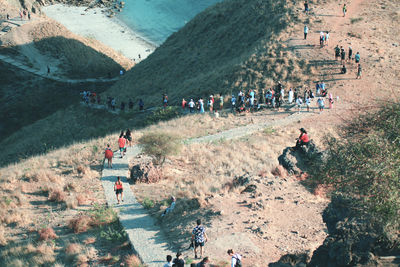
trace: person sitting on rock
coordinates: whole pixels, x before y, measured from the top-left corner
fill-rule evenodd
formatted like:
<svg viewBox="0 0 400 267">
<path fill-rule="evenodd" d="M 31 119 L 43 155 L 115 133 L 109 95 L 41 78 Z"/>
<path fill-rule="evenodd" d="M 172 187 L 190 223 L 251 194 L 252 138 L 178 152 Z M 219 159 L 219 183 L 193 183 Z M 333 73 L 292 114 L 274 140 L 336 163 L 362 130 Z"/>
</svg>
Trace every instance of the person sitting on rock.
<svg viewBox="0 0 400 267">
<path fill-rule="evenodd" d="M 295 139 L 297 140 L 296 143 L 295 147 L 293 147 L 293 150 L 296 150 L 303 146 L 307 146 L 309 144 L 310 140 L 305 129 L 303 128 L 300 129 L 300 134 L 299 138 Z"/>
<path fill-rule="evenodd" d="M 173 196 L 171 196 L 171 201 L 172 201 L 169 207 L 167 208 L 166 209 L 161 216 L 163 217 L 164 216 L 170 212 L 173 211 L 174 207 L 175 209 L 176 202 L 176 198 Z"/>
</svg>

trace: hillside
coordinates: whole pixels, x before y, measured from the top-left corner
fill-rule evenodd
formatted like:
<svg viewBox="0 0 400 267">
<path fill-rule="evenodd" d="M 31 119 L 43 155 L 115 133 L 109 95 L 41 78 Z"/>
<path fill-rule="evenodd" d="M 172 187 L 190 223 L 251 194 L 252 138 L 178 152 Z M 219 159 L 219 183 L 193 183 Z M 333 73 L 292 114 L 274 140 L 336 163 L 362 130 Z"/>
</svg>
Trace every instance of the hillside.
<svg viewBox="0 0 400 267">
<path fill-rule="evenodd" d="M 123 80 L 113 86 L 107 93 L 121 98 L 134 96 L 136 100 L 142 98 L 153 105 L 159 105 L 162 93 L 168 93 L 170 99 L 176 102 L 183 97 L 205 97 L 211 94 L 223 93 L 228 94 L 236 90 L 250 88 L 257 89 L 273 86 L 279 79 L 291 82 L 297 85 L 308 78 L 303 74 L 312 72 L 306 61 L 296 59 L 279 43 L 281 35 L 290 32 L 290 26 L 297 22 L 299 12 L 293 5 L 292 1 L 231 0 L 216 4 L 198 15 L 180 30 L 172 35 L 152 54 L 144 61 L 137 65 L 134 70 L 127 73 Z"/>
</svg>

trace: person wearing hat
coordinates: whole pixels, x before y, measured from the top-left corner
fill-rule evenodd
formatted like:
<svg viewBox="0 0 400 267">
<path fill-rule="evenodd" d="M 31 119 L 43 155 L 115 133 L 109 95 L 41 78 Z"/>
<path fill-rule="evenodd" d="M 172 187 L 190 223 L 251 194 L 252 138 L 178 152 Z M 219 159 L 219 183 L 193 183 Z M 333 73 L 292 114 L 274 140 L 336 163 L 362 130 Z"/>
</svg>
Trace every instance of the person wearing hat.
<svg viewBox="0 0 400 267">
<path fill-rule="evenodd" d="M 169 207 L 167 208 L 166 209 L 162 215 L 161 214 L 162 218 L 164 216 L 173 210 L 175 206 L 176 202 L 176 198 L 173 196 L 171 196 L 171 203 Z"/>
<path fill-rule="evenodd" d="M 302 146 L 307 146 L 309 144 L 310 140 L 305 129 L 304 128 L 300 128 L 300 134 L 299 138 L 296 139 L 296 144 L 294 148 L 293 146 L 293 150 L 297 150 L 298 149 Z"/>
<path fill-rule="evenodd" d="M 177 252 L 176 257 L 173 262 L 173 266 L 180 267 L 184 267 L 185 263 L 185 262 L 182 258 L 182 254 L 181 252 Z"/>
</svg>

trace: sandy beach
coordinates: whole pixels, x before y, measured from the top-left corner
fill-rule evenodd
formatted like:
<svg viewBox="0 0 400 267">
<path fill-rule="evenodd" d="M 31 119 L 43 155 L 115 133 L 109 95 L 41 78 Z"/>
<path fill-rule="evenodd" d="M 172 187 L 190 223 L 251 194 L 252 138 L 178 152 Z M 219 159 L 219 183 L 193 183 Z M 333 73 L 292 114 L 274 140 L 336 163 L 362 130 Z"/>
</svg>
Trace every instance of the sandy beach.
<svg viewBox="0 0 400 267">
<path fill-rule="evenodd" d="M 109 18 L 103 13 L 101 8 L 95 8 L 85 11 L 86 7 L 77 7 L 60 4 L 56 4 L 54 5 L 47 6 L 42 9 L 46 15 L 62 24 L 72 32 L 87 38 L 93 38 L 110 47 L 116 51 L 120 52 L 125 56 L 137 62 L 139 61 L 138 55 L 141 54 L 141 59 L 145 58 L 155 50 L 156 46 L 142 38 L 122 22 L 115 18 Z"/>
</svg>

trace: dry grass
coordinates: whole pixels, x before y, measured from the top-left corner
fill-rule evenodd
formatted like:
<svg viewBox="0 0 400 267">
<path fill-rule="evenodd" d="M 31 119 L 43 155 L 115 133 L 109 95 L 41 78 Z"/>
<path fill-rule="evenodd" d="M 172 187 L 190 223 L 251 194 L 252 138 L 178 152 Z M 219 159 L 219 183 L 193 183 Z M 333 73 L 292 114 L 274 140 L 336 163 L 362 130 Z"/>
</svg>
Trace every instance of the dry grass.
<svg viewBox="0 0 400 267">
<path fill-rule="evenodd" d="M 125 260 L 124 261 L 126 266 L 131 267 L 142 267 L 144 266 L 141 261 L 137 256 L 132 254 L 133 255 L 130 255 L 126 256 Z"/>
<path fill-rule="evenodd" d="M 68 225 L 72 230 L 73 228 L 74 233 L 80 233 L 85 232 L 90 228 L 92 220 L 88 215 L 84 215 L 82 214 L 77 217 L 70 220 Z"/>
<path fill-rule="evenodd" d="M 39 240 L 42 241 L 46 241 L 52 239 L 57 239 L 58 237 L 53 229 L 54 228 L 47 227 L 49 228 L 44 228 L 39 230 L 38 232 L 39 236 Z"/>
</svg>

